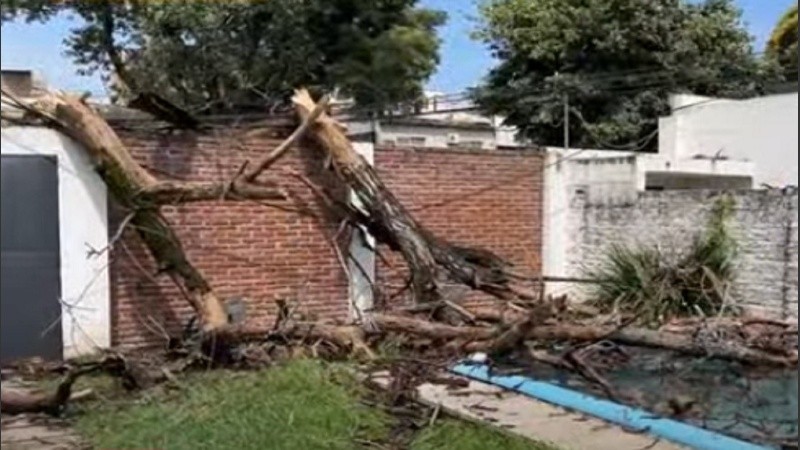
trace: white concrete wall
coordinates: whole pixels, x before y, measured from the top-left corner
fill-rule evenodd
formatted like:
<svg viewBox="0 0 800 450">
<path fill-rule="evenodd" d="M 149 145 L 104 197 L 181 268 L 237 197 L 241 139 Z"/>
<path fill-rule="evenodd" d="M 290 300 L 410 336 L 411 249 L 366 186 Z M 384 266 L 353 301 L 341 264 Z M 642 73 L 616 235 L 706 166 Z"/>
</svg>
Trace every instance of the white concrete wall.
<svg viewBox="0 0 800 450">
<path fill-rule="evenodd" d="M 595 267 L 602 261 L 609 246 L 613 244 L 633 245 L 637 244 L 658 245 L 665 254 L 675 256 L 686 250 L 695 237 L 705 230 L 714 204 L 721 192 L 702 190 L 641 192 L 633 203 L 617 203 L 592 201 L 583 196 L 574 196 L 570 203 L 570 212 L 566 214 L 564 232 L 573 237 L 566 251 L 567 267 L 566 276 L 585 276 L 585 269 Z M 731 192 L 736 204 L 731 226 L 741 249 L 736 262 L 738 277 L 733 290 L 733 296 L 739 305 L 751 311 L 773 317 L 797 317 L 798 309 L 798 197 L 796 192 L 746 190 Z M 561 287 L 579 300 L 587 291 L 575 285 Z"/>
<path fill-rule="evenodd" d="M 699 155 L 711 157 L 717 154 L 736 160 L 749 160 L 755 164 L 755 187 L 760 187 L 764 183 L 777 187 L 798 184 L 798 93 L 792 93 L 744 100 L 711 99 L 693 96 L 676 96 L 672 100 L 674 110 L 671 116 L 660 119 L 659 152 L 664 155 L 673 155 L 682 159 L 689 159 Z"/>
<path fill-rule="evenodd" d="M 388 124 L 382 123 L 380 129 L 378 139 L 378 143 L 382 144 L 391 141 L 396 145 L 403 145 L 397 139 L 407 137 L 426 137 L 425 147 L 448 148 L 448 135 L 454 133 L 459 135 L 459 142 L 462 147 L 467 141 L 481 141 L 483 149 L 491 149 L 496 148 L 496 142 L 495 135 L 493 130 L 477 130 L 458 128 L 449 128 L 434 126 L 413 126 Z"/>
<path fill-rule="evenodd" d="M 103 250 L 108 244 L 107 203 L 106 186 L 93 168 L 87 155 L 75 143 L 59 133 L 48 128 L 34 127 L 3 126 L 0 146 L 3 155 L 55 155 L 58 162 L 61 282 L 62 328 L 65 357 L 75 356 L 110 346 L 110 295 L 107 251 L 95 257 L 87 256 L 89 249 Z"/>
<path fill-rule="evenodd" d="M 640 179 L 636 163 L 636 155 L 630 152 L 624 152 L 578 149 L 565 150 L 558 148 L 548 148 L 544 171 L 543 269 L 545 276 L 557 276 L 562 277 L 568 275 L 568 253 L 574 245 L 575 235 L 567 231 L 570 224 L 571 199 L 579 192 L 597 199 L 611 199 L 618 202 L 634 201 Z M 561 293 L 566 286 L 559 283 L 547 284 L 547 292 L 555 295 Z"/>
<path fill-rule="evenodd" d="M 576 245 L 580 230 L 571 229 L 570 215 L 576 193 L 581 193 L 589 202 L 618 205 L 633 204 L 650 183 L 668 189 L 691 189 L 704 188 L 727 189 L 731 188 L 742 189 L 750 188 L 754 169 L 752 163 L 739 161 L 680 160 L 670 159 L 668 155 L 586 149 L 573 149 L 567 150 L 553 147 L 547 149 L 547 160 L 544 171 L 545 185 L 545 206 L 543 262 L 544 275 L 562 277 L 575 276 L 570 271 L 567 259 Z M 573 287 L 560 283 L 549 283 L 547 287 L 547 292 L 555 295 L 570 291 Z"/>
</svg>

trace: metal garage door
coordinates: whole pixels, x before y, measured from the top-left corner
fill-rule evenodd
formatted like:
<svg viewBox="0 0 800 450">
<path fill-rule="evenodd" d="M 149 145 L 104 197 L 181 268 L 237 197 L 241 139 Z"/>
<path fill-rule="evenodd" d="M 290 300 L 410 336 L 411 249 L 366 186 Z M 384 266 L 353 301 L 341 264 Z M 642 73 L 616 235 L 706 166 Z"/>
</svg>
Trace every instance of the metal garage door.
<svg viewBox="0 0 800 450">
<path fill-rule="evenodd" d="M 2 163 L 0 200 L 1 210 L 0 234 L 2 259 L 0 286 L 0 359 L 5 362 L 19 358 L 37 356 L 47 359 L 59 359 L 62 355 L 62 333 L 60 319 L 60 282 L 58 200 L 58 177 L 55 157 L 35 156 L 4 156 L 0 157 Z"/>
</svg>

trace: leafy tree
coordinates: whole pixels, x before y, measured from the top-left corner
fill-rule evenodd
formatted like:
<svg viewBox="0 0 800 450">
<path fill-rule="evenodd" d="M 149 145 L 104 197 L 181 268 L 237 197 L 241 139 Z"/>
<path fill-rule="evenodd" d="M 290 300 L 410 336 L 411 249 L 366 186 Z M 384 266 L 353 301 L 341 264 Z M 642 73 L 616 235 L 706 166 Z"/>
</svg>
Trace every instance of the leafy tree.
<svg viewBox="0 0 800 450">
<path fill-rule="evenodd" d="M 439 41 L 435 29 L 445 21 L 444 13 L 416 7 L 417 0 L 262 0 L 163 2 L 102 0 L 96 1 L 3 0 L 2 18 L 8 20 L 21 16 L 30 21 L 45 21 L 62 12 L 76 14 L 83 22 L 65 41 L 67 52 L 80 65 L 82 73 L 100 71 L 121 96 L 130 98 L 139 92 L 154 92 L 183 107 L 193 110 L 226 111 L 248 105 L 282 104 L 295 86 L 303 85 L 321 89 L 339 89 L 342 94 L 352 96 L 361 106 L 375 106 L 418 97 L 424 82 L 437 66 Z"/>
<path fill-rule="evenodd" d="M 778 62 L 788 78 L 796 79 L 798 71 L 798 7 L 795 3 L 782 17 L 772 33 L 767 45 L 767 51 L 770 56 L 777 59 Z"/>
<path fill-rule="evenodd" d="M 573 111 L 570 129 L 572 144 L 588 147 L 606 147 L 643 148 L 652 143 L 658 116 L 668 114 L 668 94 L 683 91 L 703 95 L 740 97 L 756 93 L 767 72 L 754 55 L 750 37 L 742 25 L 739 12 L 729 0 L 707 0 L 703 2 L 689 2 L 682 0 L 485 0 L 481 7 L 483 22 L 476 36 L 485 42 L 500 62 L 489 74 L 484 85 L 474 91 L 475 98 L 487 112 L 506 116 L 507 123 L 517 126 L 535 143 L 562 145 L 564 99 L 567 95 Z"/>
</svg>

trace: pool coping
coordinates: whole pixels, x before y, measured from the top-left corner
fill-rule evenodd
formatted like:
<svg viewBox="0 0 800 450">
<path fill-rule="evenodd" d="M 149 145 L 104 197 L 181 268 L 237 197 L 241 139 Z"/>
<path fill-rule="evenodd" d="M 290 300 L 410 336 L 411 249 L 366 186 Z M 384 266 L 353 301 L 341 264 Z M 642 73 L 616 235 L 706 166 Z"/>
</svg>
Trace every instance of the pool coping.
<svg viewBox="0 0 800 450">
<path fill-rule="evenodd" d="M 554 405 L 581 412 L 630 429 L 657 437 L 698 450 L 774 450 L 774 448 L 745 441 L 651 413 L 640 409 L 627 406 L 521 375 L 493 375 L 489 366 L 484 364 L 460 363 L 449 369 L 453 373 L 519 393 Z"/>
</svg>

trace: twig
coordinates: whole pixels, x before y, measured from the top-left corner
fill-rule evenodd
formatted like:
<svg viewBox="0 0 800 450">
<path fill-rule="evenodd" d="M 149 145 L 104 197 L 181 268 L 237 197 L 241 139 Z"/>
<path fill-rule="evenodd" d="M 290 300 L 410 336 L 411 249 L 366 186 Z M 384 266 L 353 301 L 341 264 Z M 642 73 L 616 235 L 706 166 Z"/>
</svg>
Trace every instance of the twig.
<svg viewBox="0 0 800 450">
<path fill-rule="evenodd" d="M 437 403 L 432 413 L 428 423 L 428 426 L 433 426 L 435 423 L 439 415 L 441 408 L 441 403 Z"/>
<path fill-rule="evenodd" d="M 103 249 L 97 250 L 90 247 L 87 253 L 87 257 L 97 257 L 103 254 L 104 252 L 113 250 L 115 244 L 121 237 L 130 222 L 136 215 L 136 211 L 130 211 L 121 222 L 111 239 L 109 239 L 108 243 Z"/>
<path fill-rule="evenodd" d="M 244 162 L 239 168 L 233 177 L 226 184 L 220 195 L 220 200 L 224 200 L 233 188 L 236 182 L 245 170 L 248 164 L 248 161 L 244 161 Z"/>
<path fill-rule="evenodd" d="M 651 443 L 639 449 L 640 450 L 648 450 L 655 447 L 657 445 L 661 442 L 661 438 L 659 437 L 660 438 L 655 438 Z"/>
<path fill-rule="evenodd" d="M 444 300 L 444 304 L 466 319 L 470 323 L 474 324 L 476 320 L 476 317 L 466 309 L 452 301 L 448 300 Z"/>
<path fill-rule="evenodd" d="M 600 386 L 611 400 L 616 400 L 619 398 L 617 393 L 610 383 L 573 351 L 564 355 L 565 360 L 572 364 L 580 375 L 589 381 L 595 383 Z"/>
</svg>

